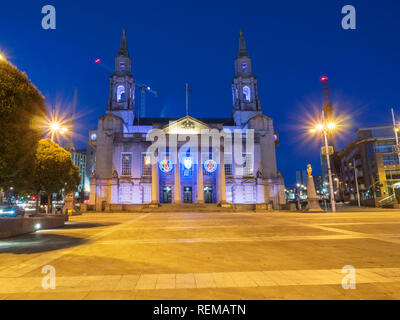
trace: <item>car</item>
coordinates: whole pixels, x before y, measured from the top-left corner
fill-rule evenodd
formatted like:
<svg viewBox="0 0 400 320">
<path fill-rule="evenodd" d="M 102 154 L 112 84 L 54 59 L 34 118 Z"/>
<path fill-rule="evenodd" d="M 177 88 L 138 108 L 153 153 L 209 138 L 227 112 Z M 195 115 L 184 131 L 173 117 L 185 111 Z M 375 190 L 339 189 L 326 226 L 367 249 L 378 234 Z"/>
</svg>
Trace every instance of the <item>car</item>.
<svg viewBox="0 0 400 320">
<path fill-rule="evenodd" d="M 0 207 L 0 217 L 11 217 L 24 216 L 25 214 L 25 210 L 17 206 L 4 206 Z"/>
</svg>

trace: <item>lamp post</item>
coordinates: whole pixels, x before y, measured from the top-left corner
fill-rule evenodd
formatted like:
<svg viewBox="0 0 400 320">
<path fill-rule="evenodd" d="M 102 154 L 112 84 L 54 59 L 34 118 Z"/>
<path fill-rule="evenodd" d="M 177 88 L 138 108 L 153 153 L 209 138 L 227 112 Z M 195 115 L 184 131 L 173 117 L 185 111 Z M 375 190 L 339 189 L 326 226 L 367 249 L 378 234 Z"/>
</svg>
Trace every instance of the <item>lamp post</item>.
<svg viewBox="0 0 400 320">
<path fill-rule="evenodd" d="M 54 135 L 57 133 L 63 134 L 67 132 L 69 130 L 65 127 L 63 127 L 57 122 L 52 122 L 49 124 L 49 128 L 51 133 L 51 141 L 54 141 Z"/>
<path fill-rule="evenodd" d="M 358 181 L 358 173 L 356 165 L 356 159 L 353 159 L 354 178 L 356 189 L 357 197 L 358 207 L 360 207 L 361 206 L 360 201 L 360 197 Z"/>
<path fill-rule="evenodd" d="M 330 158 L 328 140 L 328 135 L 329 131 L 333 131 L 336 127 L 336 124 L 333 122 L 326 123 L 325 118 L 324 112 L 322 112 L 322 122 L 321 124 L 317 124 L 315 128 L 310 129 L 310 132 L 313 133 L 318 132 L 316 131 L 322 132 L 324 141 L 327 165 L 328 173 L 329 184 L 330 194 L 330 199 L 332 210 L 332 212 L 336 212 L 336 208 L 335 197 L 333 187 L 332 171 L 331 169 Z"/>
</svg>

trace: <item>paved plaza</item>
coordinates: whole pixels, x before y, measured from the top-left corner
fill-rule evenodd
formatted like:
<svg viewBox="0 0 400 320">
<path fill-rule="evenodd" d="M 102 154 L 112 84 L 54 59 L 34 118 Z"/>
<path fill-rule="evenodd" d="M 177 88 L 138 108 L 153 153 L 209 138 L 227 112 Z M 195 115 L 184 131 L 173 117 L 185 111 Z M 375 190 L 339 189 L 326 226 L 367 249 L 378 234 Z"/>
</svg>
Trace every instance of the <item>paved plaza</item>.
<svg viewBox="0 0 400 320">
<path fill-rule="evenodd" d="M 400 210 L 374 211 L 360 212 L 316 213 L 263 212 L 235 213 L 166 213 L 120 214 L 90 213 L 71 218 L 64 229 L 48 230 L 0 241 L 0 299 L 400 299 Z M 342 285 L 342 268 L 349 265 L 356 268 L 356 289 L 343 290 Z M 43 290 L 42 279 L 47 275 L 41 273 L 44 266 L 53 266 L 56 272 L 56 289 Z"/>
</svg>

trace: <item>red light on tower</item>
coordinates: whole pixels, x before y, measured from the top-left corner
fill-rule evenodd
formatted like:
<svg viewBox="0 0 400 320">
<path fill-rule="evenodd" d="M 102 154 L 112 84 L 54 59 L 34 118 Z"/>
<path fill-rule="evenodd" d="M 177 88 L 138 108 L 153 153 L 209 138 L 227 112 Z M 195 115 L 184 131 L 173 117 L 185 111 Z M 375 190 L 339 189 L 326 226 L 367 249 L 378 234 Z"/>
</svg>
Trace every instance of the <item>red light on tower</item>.
<svg viewBox="0 0 400 320">
<path fill-rule="evenodd" d="M 328 80 L 328 77 L 326 76 L 322 76 L 321 79 L 322 82 L 324 82 Z"/>
<path fill-rule="evenodd" d="M 95 61 L 96 65 L 97 64 L 101 63 L 101 59 L 97 58 Z"/>
</svg>

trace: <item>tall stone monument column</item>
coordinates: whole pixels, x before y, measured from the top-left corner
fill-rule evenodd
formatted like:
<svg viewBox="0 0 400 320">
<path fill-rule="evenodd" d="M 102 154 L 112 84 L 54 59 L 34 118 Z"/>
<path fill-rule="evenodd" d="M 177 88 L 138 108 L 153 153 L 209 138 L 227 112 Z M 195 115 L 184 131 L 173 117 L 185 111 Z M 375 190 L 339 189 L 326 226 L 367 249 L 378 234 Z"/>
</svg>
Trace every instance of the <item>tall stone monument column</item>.
<svg viewBox="0 0 400 320">
<path fill-rule="evenodd" d="M 316 193 L 313 176 L 312 175 L 312 168 L 310 164 L 309 164 L 307 168 L 308 177 L 307 184 L 307 196 L 308 202 L 305 211 L 310 212 L 318 212 L 322 211 L 319 204 L 319 199 Z"/>
</svg>

